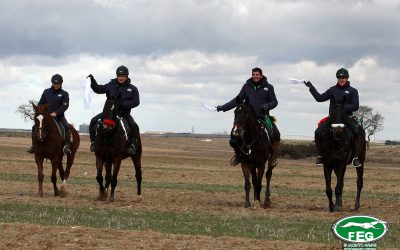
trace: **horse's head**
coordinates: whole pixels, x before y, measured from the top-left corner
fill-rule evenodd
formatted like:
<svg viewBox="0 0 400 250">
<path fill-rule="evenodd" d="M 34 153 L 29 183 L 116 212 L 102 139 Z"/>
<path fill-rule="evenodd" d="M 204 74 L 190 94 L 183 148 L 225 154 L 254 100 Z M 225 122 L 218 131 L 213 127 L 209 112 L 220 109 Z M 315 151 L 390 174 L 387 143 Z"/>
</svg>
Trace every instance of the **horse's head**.
<svg viewBox="0 0 400 250">
<path fill-rule="evenodd" d="M 330 112 L 331 128 L 335 136 L 339 135 L 340 134 L 344 131 L 345 125 L 344 123 L 346 114 L 344 107 L 344 105 L 340 104 L 336 104 L 331 107 Z"/>
<path fill-rule="evenodd" d="M 52 121 L 52 118 L 48 112 L 48 108 L 49 104 L 48 103 L 39 105 L 35 105 L 32 101 L 32 105 L 35 112 L 34 117 L 35 126 L 34 135 L 40 142 L 43 142 L 49 133 L 50 131 L 50 125 Z"/>
<path fill-rule="evenodd" d="M 244 103 L 238 104 L 234 112 L 235 116 L 234 118 L 234 122 L 232 131 L 232 135 L 235 136 L 242 136 L 244 132 L 244 130 L 249 123 L 250 122 L 254 120 L 254 111 L 253 111 L 251 106 L 248 105 L 247 101 Z"/>
<path fill-rule="evenodd" d="M 107 130 L 114 128 L 117 123 L 118 119 L 118 115 L 120 110 L 120 106 L 119 103 L 116 99 L 116 98 L 111 97 L 106 100 L 103 110 L 103 128 Z"/>
</svg>

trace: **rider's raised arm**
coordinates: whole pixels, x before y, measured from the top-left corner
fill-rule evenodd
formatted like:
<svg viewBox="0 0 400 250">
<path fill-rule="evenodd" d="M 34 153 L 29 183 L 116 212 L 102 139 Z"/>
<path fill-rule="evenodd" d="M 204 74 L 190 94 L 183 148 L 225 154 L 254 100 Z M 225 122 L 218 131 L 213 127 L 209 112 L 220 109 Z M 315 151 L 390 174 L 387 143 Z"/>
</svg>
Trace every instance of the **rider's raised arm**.
<svg viewBox="0 0 400 250">
<path fill-rule="evenodd" d="M 241 90 L 237 96 L 230 101 L 223 105 L 222 106 L 223 111 L 227 111 L 232 109 L 236 107 L 238 104 L 239 103 L 243 102 L 246 96 L 245 90 L 245 86 L 244 84 Z"/>
<path fill-rule="evenodd" d="M 107 84 L 105 85 L 99 85 L 92 75 L 89 75 L 91 81 L 91 85 L 90 85 L 93 91 L 98 94 L 102 94 L 107 93 L 108 89 Z"/>
<path fill-rule="evenodd" d="M 309 90 L 312 95 L 317 102 L 322 102 L 326 101 L 330 99 L 332 95 L 332 87 L 328 89 L 328 90 L 321 94 L 319 93 L 313 85 L 312 84 L 309 88 Z"/>
</svg>

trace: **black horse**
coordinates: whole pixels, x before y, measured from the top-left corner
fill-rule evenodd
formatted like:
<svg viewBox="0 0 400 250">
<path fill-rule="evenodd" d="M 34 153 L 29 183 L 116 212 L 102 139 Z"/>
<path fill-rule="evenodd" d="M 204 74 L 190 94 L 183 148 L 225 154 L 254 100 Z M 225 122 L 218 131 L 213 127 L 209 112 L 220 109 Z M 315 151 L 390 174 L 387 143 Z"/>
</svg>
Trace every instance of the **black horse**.
<svg viewBox="0 0 400 250">
<path fill-rule="evenodd" d="M 339 211 L 341 210 L 342 202 L 342 195 L 344 184 L 344 177 L 347 165 L 351 163 L 354 152 L 354 148 L 351 130 L 344 124 L 346 113 L 342 104 L 336 104 L 330 111 L 330 116 L 328 122 L 332 123 L 329 129 L 322 134 L 321 150 L 323 159 L 324 173 L 326 185 L 326 192 L 329 202 L 329 208 L 330 212 Z M 356 168 L 357 174 L 357 192 L 354 210 L 357 211 L 360 207 L 360 196 L 363 185 L 363 177 L 365 157 L 366 151 L 365 132 L 363 128 L 359 126 L 360 149 L 359 160 L 362 165 Z M 337 178 L 337 182 L 335 190 L 336 201 L 334 205 L 332 198 L 333 194 L 331 186 L 331 176 L 333 170 Z"/>
<path fill-rule="evenodd" d="M 129 131 L 134 134 L 137 146 L 135 155 L 131 156 L 126 153 L 128 145 L 127 131 L 128 125 L 125 125 L 123 119 L 119 118 L 118 115 L 120 110 L 118 101 L 112 98 L 106 100 L 103 111 L 103 117 L 102 124 L 96 128 L 97 135 L 95 141 L 95 150 L 97 173 L 96 179 L 99 184 L 99 200 L 106 200 L 108 195 L 107 189 L 111 183 L 111 193 L 109 198 L 109 202 L 113 202 L 115 189 L 117 185 L 117 178 L 121 163 L 122 160 L 130 156 L 134 165 L 136 174 L 135 174 L 137 185 L 137 195 L 141 200 L 141 185 L 142 179 L 141 162 L 142 148 L 139 128 L 136 123 L 136 131 Z M 106 172 L 105 179 L 105 187 L 103 184 L 103 177 L 102 173 L 104 164 Z"/>
<path fill-rule="evenodd" d="M 238 151 L 237 153 L 241 160 L 242 171 L 244 176 L 246 197 L 245 198 L 245 206 L 247 209 L 250 205 L 249 193 L 250 189 L 250 175 L 251 175 L 254 192 L 254 207 L 261 203 L 260 197 L 262 186 L 262 180 L 265 170 L 265 165 L 268 159 L 272 158 L 273 151 L 271 143 L 267 134 L 258 121 L 252 108 L 246 103 L 239 104 L 234 111 L 235 115 L 233 127 L 231 131 L 231 137 L 237 141 L 239 145 Z M 270 198 L 270 179 L 271 181 L 273 167 L 269 164 L 266 174 L 266 188 L 264 204 L 264 208 L 270 207 L 271 203 Z"/>
</svg>

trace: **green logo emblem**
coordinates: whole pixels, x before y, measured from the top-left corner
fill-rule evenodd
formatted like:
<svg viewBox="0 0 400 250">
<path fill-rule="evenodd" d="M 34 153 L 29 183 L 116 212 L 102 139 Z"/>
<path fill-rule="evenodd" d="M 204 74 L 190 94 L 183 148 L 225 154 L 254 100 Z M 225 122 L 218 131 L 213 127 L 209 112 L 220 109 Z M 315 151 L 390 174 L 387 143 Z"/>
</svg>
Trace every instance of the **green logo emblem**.
<svg viewBox="0 0 400 250">
<path fill-rule="evenodd" d="M 334 224 L 332 228 L 335 235 L 340 239 L 347 242 L 358 243 L 365 243 L 374 242 L 381 238 L 386 234 L 387 230 L 386 222 L 373 217 L 367 216 L 349 216 L 338 221 Z"/>
</svg>

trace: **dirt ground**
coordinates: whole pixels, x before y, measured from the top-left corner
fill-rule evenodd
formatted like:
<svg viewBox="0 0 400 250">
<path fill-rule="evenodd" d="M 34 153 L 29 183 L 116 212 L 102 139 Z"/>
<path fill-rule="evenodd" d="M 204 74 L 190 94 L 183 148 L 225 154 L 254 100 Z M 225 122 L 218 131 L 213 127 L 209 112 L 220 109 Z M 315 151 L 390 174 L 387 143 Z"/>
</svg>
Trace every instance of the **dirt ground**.
<svg viewBox="0 0 400 250">
<path fill-rule="evenodd" d="M 317 218 L 334 221 L 353 214 L 350 209 L 354 204 L 354 197 L 344 197 L 343 211 L 339 213 L 329 213 L 326 196 L 280 194 L 272 193 L 272 208 L 244 209 L 244 192 L 208 192 L 144 187 L 142 200 L 135 195 L 136 190 L 128 187 L 117 187 L 116 201 L 112 204 L 97 201 L 98 186 L 95 179 L 96 174 L 94 155 L 88 152 L 89 145 L 87 137 L 83 137 L 70 178 L 86 178 L 93 181 L 93 185 L 79 185 L 67 184 L 68 194 L 66 198 L 53 197 L 52 185 L 48 179 L 44 184 L 44 197 L 37 197 L 37 183 L 8 180 L 0 180 L 0 202 L 13 202 L 25 204 L 57 204 L 69 206 L 104 207 L 110 206 L 121 209 L 138 209 L 148 211 L 194 212 L 228 216 L 270 216 L 288 221 L 292 220 Z M 165 234 L 153 231 L 141 231 L 70 227 L 43 226 L 24 223 L 1 223 L 0 228 L 0 249 L 109 249 L 119 247 L 137 249 L 315 249 L 339 249 L 339 245 L 318 244 L 296 241 L 271 241 L 232 237 L 217 237 L 194 235 Z M 168 138 L 143 136 L 143 183 L 205 184 L 210 185 L 244 185 L 240 167 L 231 167 L 228 162 L 232 154 L 226 139 L 213 139 L 209 141 L 199 138 Z M 303 160 L 279 159 L 279 166 L 274 170 L 271 187 L 286 190 L 319 190 L 324 194 L 325 185 L 322 168 L 315 167 L 312 158 Z M 0 173 L 27 174 L 36 175 L 37 171 L 33 156 L 24 152 L 30 144 L 30 138 L 0 137 Z M 396 163 L 379 164 L 366 162 L 363 192 L 370 194 L 391 194 L 400 198 L 399 180 L 400 178 L 400 166 Z M 370 215 L 392 223 L 400 223 L 400 199 L 388 201 L 372 195 L 362 196 L 360 213 Z M 118 179 L 135 181 L 135 174 L 130 161 L 124 160 Z M 344 193 L 356 190 L 356 171 L 348 166 Z M 371 154 L 382 154 L 383 147 L 369 149 Z M 47 177 L 51 174 L 48 162 L 45 172 Z M 394 153 L 389 147 L 388 151 L 398 156 L 400 149 Z"/>
</svg>

